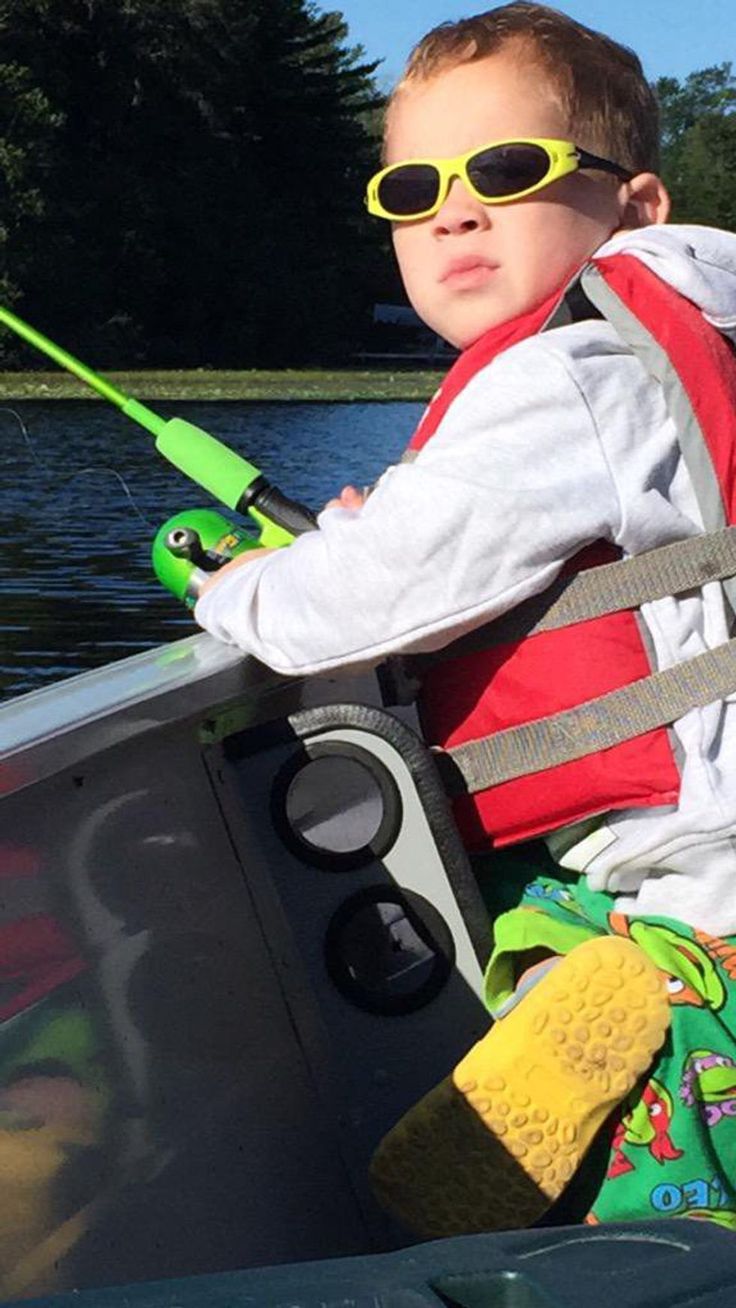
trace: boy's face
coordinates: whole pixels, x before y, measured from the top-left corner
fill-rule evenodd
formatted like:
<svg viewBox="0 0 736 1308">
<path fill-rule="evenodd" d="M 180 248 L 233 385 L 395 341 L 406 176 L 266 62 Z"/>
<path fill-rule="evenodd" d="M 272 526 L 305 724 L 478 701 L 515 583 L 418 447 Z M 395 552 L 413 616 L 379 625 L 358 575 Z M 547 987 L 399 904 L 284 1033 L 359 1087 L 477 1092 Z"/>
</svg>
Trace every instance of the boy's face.
<svg viewBox="0 0 736 1308">
<path fill-rule="evenodd" d="M 402 277 L 410 300 L 421 318 L 452 344 L 464 349 L 490 328 L 530 310 L 552 294 L 620 224 L 624 203 L 615 178 L 578 170 L 525 199 L 498 205 L 484 205 L 456 178 L 439 212 L 426 219 L 394 224 L 393 239 Z M 542 70 L 510 52 L 503 52 L 441 72 L 401 93 L 393 104 L 387 124 L 386 163 L 415 158 L 456 156 L 496 140 L 524 137 L 571 139 L 567 118 Z M 585 149 L 585 140 L 574 142 Z"/>
</svg>

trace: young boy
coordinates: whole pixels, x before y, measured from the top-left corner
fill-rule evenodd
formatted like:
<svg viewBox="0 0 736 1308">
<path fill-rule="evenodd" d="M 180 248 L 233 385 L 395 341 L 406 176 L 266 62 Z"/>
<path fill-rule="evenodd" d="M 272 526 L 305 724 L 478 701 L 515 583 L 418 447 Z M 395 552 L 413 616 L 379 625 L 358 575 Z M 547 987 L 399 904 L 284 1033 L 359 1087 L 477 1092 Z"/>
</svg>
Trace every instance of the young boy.
<svg viewBox="0 0 736 1308">
<path fill-rule="evenodd" d="M 711 683 L 710 654 L 729 642 L 730 614 L 715 554 L 731 537 L 709 534 L 733 520 L 734 364 L 724 333 L 736 334 L 736 237 L 703 228 L 664 228 L 670 204 L 657 170 L 657 109 L 636 57 L 622 47 L 540 4 L 514 3 L 433 31 L 417 47 L 387 110 L 384 169 L 368 184 L 368 208 L 392 222 L 395 249 L 408 296 L 426 322 L 463 352 L 423 419 L 406 460 L 386 473 L 366 501 L 350 487 L 320 515 L 319 529 L 284 551 L 242 556 L 210 582 L 195 611 L 200 624 L 286 674 L 373 665 L 390 654 L 430 654 L 420 701 L 426 733 L 466 782 L 455 812 L 470 850 L 544 837 L 556 864 L 527 887 L 519 904 L 496 920 L 487 996 L 496 1023 L 482 1042 L 383 1142 L 373 1167 L 377 1192 L 404 1221 L 426 1236 L 533 1223 L 557 1199 L 609 1117 L 607 1172 L 592 1205 L 590 1221 L 688 1214 L 736 1226 L 736 1153 L 731 1119 L 736 1112 L 736 740 L 735 677 Z M 594 567 L 677 543 L 695 551 L 676 580 L 683 552 L 656 554 L 657 576 L 619 590 L 623 562 L 604 573 Z M 572 577 L 568 599 L 593 578 L 593 591 L 558 615 L 550 588 Z M 682 665 L 688 671 L 683 685 L 648 677 Z"/>
</svg>

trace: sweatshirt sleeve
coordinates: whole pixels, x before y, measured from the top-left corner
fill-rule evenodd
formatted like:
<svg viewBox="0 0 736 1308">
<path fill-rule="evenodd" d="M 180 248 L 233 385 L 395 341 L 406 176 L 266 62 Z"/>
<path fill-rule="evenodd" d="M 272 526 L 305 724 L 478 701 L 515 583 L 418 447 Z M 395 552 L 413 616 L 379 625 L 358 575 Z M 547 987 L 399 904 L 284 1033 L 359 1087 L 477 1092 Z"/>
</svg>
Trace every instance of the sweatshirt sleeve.
<svg viewBox="0 0 736 1308">
<path fill-rule="evenodd" d="M 590 406 L 567 358 L 541 337 L 514 347 L 478 374 L 454 401 L 436 433 L 415 459 L 388 470 L 361 510 L 330 509 L 319 515 L 319 531 L 298 538 L 292 545 L 225 574 L 196 605 L 195 619 L 215 636 L 237 646 L 283 674 L 313 674 L 342 666 L 369 667 L 392 653 L 437 649 L 550 585 L 566 559 L 595 538 L 615 538 L 621 510 Z"/>
</svg>

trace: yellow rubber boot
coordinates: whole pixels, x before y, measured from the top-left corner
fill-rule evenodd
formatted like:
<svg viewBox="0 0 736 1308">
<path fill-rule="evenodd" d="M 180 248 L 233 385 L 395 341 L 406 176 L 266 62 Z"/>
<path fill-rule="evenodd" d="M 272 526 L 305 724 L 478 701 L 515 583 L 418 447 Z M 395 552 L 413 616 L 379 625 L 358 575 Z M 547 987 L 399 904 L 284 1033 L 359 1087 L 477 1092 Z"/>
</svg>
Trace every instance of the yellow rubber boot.
<svg viewBox="0 0 736 1308">
<path fill-rule="evenodd" d="M 604 936 L 579 945 L 550 970 L 527 995 L 470 1050 L 451 1075 L 411 1109 L 382 1141 L 371 1163 L 371 1180 L 383 1207 L 420 1236 L 435 1238 L 473 1232 L 524 1227 L 536 1221 L 565 1188 L 607 1116 L 632 1090 L 664 1041 L 671 1016 L 663 977 L 632 940 Z"/>
</svg>

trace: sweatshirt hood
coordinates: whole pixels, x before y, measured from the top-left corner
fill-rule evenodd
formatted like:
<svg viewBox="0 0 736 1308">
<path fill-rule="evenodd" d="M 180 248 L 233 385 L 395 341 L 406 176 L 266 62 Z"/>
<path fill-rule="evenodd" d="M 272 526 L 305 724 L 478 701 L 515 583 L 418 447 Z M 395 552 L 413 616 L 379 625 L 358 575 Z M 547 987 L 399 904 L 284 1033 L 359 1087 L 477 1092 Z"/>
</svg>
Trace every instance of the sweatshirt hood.
<svg viewBox="0 0 736 1308">
<path fill-rule="evenodd" d="M 736 342 L 736 234 L 709 227 L 692 225 L 654 225 L 616 235 L 596 251 L 595 258 L 622 253 L 636 257 L 658 277 L 700 308 L 706 320 Z"/>
</svg>

